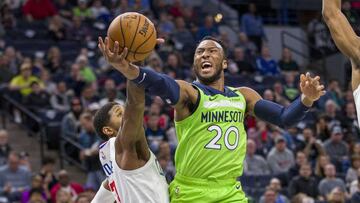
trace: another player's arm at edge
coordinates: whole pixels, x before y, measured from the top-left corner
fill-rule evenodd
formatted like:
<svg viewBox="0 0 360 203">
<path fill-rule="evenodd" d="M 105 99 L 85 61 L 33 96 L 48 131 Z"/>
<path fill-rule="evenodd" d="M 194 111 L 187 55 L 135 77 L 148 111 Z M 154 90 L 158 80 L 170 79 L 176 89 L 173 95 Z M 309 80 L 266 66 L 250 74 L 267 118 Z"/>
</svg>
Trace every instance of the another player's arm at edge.
<svg viewBox="0 0 360 203">
<path fill-rule="evenodd" d="M 92 203 L 108 202 L 111 203 L 111 202 L 115 203 L 114 197 L 113 196 L 108 185 L 110 184 L 106 178 L 102 183 L 99 190 L 97 192 L 95 196 L 91 202 Z"/>
<path fill-rule="evenodd" d="M 323 0 L 323 8 L 322 13 L 324 20 L 328 27 L 335 43 L 342 53 L 351 59 L 353 68 L 358 69 L 360 68 L 360 38 L 356 34 L 348 21 L 345 16 L 341 11 L 341 0 Z M 353 71 L 352 87 L 354 91 L 358 86 L 360 82 L 360 71 Z"/>
</svg>

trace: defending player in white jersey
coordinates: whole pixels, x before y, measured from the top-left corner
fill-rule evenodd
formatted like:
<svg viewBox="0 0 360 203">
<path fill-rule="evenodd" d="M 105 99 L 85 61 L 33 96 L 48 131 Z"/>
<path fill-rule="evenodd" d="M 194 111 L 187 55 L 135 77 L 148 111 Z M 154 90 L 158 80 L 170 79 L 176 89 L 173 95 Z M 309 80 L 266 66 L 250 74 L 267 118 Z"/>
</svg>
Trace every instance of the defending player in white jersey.
<svg viewBox="0 0 360 203">
<path fill-rule="evenodd" d="M 145 96 L 144 89 L 136 86 L 134 83 L 128 81 L 127 86 L 127 99 L 125 108 L 117 103 L 108 103 L 97 112 L 94 119 L 94 125 L 98 135 L 107 142 L 100 145 L 99 154 L 100 160 L 108 179 L 105 181 L 92 202 L 95 203 L 99 202 L 104 203 L 112 202 L 123 203 L 169 203 L 168 186 L 164 174 L 155 156 L 149 149 L 145 136 L 143 125 L 143 120 L 145 101 Z"/>
<path fill-rule="evenodd" d="M 323 8 L 322 13 L 325 21 L 337 46 L 343 54 L 350 58 L 352 66 L 352 76 L 351 83 L 356 107 L 359 126 L 360 126 L 360 63 L 360 38 L 356 34 L 347 20 L 345 16 L 341 11 L 341 0 L 323 0 Z"/>
</svg>

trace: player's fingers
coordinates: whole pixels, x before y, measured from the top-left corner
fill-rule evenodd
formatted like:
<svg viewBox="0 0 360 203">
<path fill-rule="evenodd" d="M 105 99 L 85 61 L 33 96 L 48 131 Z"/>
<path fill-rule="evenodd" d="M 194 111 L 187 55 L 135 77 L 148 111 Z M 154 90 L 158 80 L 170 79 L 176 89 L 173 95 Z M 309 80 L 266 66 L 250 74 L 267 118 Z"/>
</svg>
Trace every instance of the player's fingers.
<svg viewBox="0 0 360 203">
<path fill-rule="evenodd" d="M 313 80 L 319 81 L 320 79 L 319 75 L 318 77 L 317 75 Z"/>
<path fill-rule="evenodd" d="M 115 41 L 114 45 L 114 49 L 113 51 L 115 58 L 119 53 L 119 45 L 118 41 Z"/>
<path fill-rule="evenodd" d="M 156 38 L 156 43 L 159 44 L 159 45 L 164 43 L 166 41 L 162 38 L 158 38 L 157 40 Z"/>
<path fill-rule="evenodd" d="M 318 85 L 316 89 L 319 91 L 324 89 L 324 85 L 320 85 L 319 87 Z"/>
<path fill-rule="evenodd" d="M 98 37 L 98 46 L 102 53 L 104 53 L 104 47 L 105 47 L 102 37 Z"/>
<path fill-rule="evenodd" d="M 306 75 L 306 79 L 309 80 L 311 79 L 311 76 L 309 72 L 307 72 Z"/>
<path fill-rule="evenodd" d="M 322 96 L 326 94 L 326 91 L 322 91 L 320 95 Z"/>
<path fill-rule="evenodd" d="M 105 39 L 105 52 L 108 57 L 110 57 L 114 54 L 110 51 L 109 46 L 109 39 L 107 36 Z"/>
<path fill-rule="evenodd" d="M 120 61 L 121 61 L 125 60 L 128 53 L 128 49 L 129 48 L 125 47 L 119 57 Z"/>
</svg>

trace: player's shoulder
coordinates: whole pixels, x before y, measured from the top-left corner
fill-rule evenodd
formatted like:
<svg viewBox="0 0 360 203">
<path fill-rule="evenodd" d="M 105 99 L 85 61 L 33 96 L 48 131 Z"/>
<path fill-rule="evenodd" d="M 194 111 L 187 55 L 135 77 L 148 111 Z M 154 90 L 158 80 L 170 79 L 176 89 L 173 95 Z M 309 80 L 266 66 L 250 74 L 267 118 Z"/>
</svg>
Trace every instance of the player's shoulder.
<svg viewBox="0 0 360 203">
<path fill-rule="evenodd" d="M 106 148 L 110 147 L 110 143 L 112 143 L 113 139 L 116 139 L 114 138 L 110 138 L 110 139 L 104 142 L 99 145 L 99 150 L 104 150 Z"/>
<path fill-rule="evenodd" d="M 244 95 L 245 98 L 253 98 L 253 97 L 257 98 L 261 98 L 260 94 L 253 89 L 249 87 L 243 86 L 239 87 L 234 88 Z"/>
</svg>

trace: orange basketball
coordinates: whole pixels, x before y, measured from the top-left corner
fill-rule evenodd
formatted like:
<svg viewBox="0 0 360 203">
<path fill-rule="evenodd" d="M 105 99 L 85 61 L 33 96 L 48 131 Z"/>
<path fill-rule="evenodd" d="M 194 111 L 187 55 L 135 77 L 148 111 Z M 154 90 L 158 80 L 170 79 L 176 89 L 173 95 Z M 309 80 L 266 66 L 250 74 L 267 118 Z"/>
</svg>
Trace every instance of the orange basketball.
<svg viewBox="0 0 360 203">
<path fill-rule="evenodd" d="M 119 54 L 121 53 L 124 47 L 128 47 L 128 53 L 126 59 L 131 62 L 143 61 L 153 50 L 156 44 L 156 32 L 155 28 L 153 24 L 148 18 L 143 15 L 139 13 L 133 12 L 127 12 L 116 17 L 111 23 L 108 29 L 107 33 L 109 40 L 110 50 L 113 50 L 114 41 L 118 41 L 120 49 L 119 50 Z"/>
</svg>

